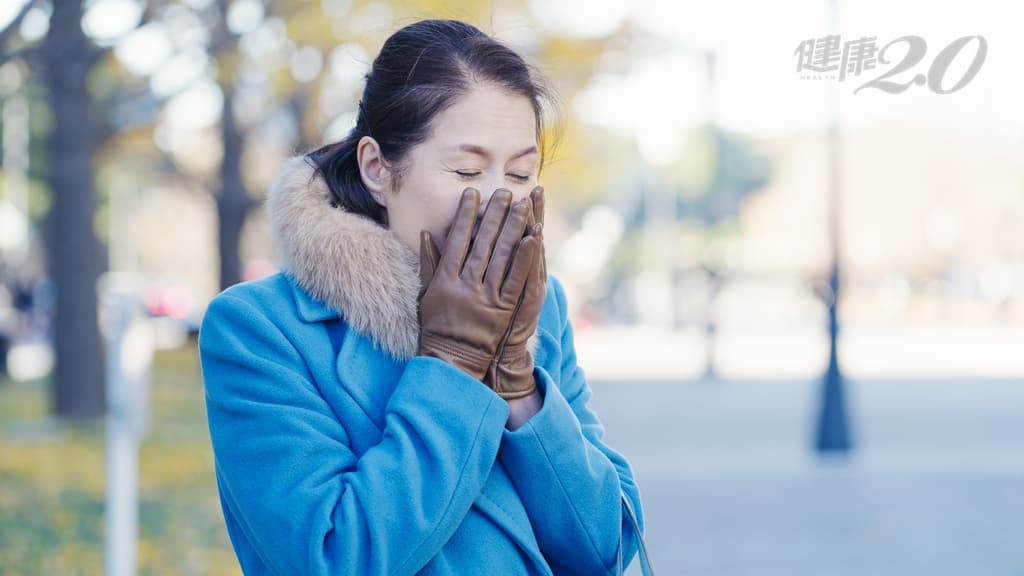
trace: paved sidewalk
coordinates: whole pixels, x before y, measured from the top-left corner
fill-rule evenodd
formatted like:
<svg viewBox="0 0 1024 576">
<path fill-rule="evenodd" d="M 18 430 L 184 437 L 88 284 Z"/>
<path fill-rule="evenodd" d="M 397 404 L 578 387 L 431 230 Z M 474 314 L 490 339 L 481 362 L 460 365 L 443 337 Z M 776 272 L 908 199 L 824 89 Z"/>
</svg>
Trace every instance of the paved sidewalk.
<svg viewBox="0 0 1024 576">
<path fill-rule="evenodd" d="M 659 575 L 758 576 L 1015 576 L 1024 575 L 1024 380 L 861 380 L 848 383 L 855 450 L 849 458 L 817 458 L 809 449 L 818 394 L 817 381 L 675 381 L 661 380 L 617 381 L 592 379 L 593 403 L 607 429 L 607 441 L 629 456 L 636 470 L 648 516 L 648 541 Z"/>
</svg>

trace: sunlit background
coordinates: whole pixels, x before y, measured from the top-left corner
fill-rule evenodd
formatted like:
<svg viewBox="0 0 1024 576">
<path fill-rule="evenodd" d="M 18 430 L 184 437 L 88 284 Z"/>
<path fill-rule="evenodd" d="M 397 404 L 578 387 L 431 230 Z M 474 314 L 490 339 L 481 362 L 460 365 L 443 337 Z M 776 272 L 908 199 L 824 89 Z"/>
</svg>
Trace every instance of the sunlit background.
<svg viewBox="0 0 1024 576">
<path fill-rule="evenodd" d="M 137 566 L 139 573 L 226 574 L 239 572 L 220 517 L 194 340 L 205 306 L 224 287 L 276 273 L 278 260 L 262 201 L 284 159 L 342 137 L 353 125 L 363 77 L 385 38 L 405 24 L 432 16 L 465 19 L 520 51 L 546 74 L 562 100 L 547 140 L 558 145 L 540 178 L 548 193 L 548 266 L 567 288 L 580 361 L 612 443 L 632 460 L 648 511 L 648 541 L 659 574 L 1024 575 L 1024 10 L 1013 2 L 475 0 L 453 4 L 428 0 L 0 0 L 0 574 L 121 574 L 119 566 Z M 813 71 L 801 47 L 821 50 L 836 35 L 837 52 L 863 39 L 878 50 L 859 70 Z M 111 529 L 112 500 L 125 499 L 128 533 Z"/>
</svg>

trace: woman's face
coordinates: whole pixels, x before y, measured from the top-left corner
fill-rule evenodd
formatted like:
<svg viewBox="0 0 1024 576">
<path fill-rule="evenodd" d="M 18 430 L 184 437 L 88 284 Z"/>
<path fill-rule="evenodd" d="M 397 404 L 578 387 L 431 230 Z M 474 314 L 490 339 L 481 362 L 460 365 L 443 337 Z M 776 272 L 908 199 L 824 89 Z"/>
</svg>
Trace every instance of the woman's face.
<svg viewBox="0 0 1024 576">
<path fill-rule="evenodd" d="M 528 98 L 512 94 L 492 84 L 480 83 L 475 85 L 453 105 L 433 118 L 431 137 L 410 150 L 397 189 L 389 184 L 387 168 L 381 166 L 383 177 L 377 200 L 387 208 L 389 226 L 415 253 L 419 254 L 419 232 L 424 229 L 430 231 L 438 248 L 442 250 L 463 190 L 470 186 L 480 191 L 480 219 L 488 201 L 495 189 L 505 188 L 513 192 L 513 201 L 527 196 L 536 184 L 539 160 L 534 110 Z"/>
</svg>

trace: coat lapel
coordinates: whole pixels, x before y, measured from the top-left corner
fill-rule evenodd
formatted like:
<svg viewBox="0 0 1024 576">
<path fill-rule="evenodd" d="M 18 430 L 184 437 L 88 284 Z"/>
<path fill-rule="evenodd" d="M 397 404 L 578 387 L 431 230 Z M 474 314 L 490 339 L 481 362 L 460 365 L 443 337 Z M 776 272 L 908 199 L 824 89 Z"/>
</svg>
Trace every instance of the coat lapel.
<svg viewBox="0 0 1024 576">
<path fill-rule="evenodd" d="M 533 560 L 538 567 L 546 567 L 547 563 L 539 551 L 539 546 L 525 510 L 500 460 L 497 460 L 483 489 L 473 504 L 506 532 L 509 538 L 515 542 L 525 554 Z"/>
</svg>

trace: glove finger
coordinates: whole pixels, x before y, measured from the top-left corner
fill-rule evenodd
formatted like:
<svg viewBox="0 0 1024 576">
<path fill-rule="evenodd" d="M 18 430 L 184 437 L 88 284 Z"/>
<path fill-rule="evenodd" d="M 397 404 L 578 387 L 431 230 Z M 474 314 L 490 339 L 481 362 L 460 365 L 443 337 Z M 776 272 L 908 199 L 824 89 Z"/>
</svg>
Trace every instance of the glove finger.
<svg viewBox="0 0 1024 576">
<path fill-rule="evenodd" d="M 421 286 L 424 290 L 431 282 L 439 264 L 440 256 L 434 243 L 430 232 L 426 230 L 422 230 L 420 236 L 420 274 Z"/>
<path fill-rule="evenodd" d="M 531 274 L 539 248 L 539 244 L 536 237 L 530 235 L 521 240 L 515 254 L 512 266 L 501 292 L 501 300 L 511 308 L 515 306 L 518 301 Z"/>
<path fill-rule="evenodd" d="M 534 233 L 539 245 L 537 256 L 537 262 L 535 268 L 538 274 L 537 281 L 539 289 L 546 286 L 547 273 L 546 270 L 546 253 L 544 244 L 543 227 L 543 223 L 538 223 L 535 227 Z"/>
<path fill-rule="evenodd" d="M 541 229 L 543 228 L 545 213 L 545 189 L 541 186 L 536 186 L 531 192 L 530 197 L 533 204 L 533 214 L 535 221 L 541 224 Z M 538 257 L 540 260 L 539 272 L 542 280 L 546 281 L 547 276 L 546 265 L 546 253 L 543 241 L 543 235 L 539 234 L 539 240 L 541 245 Z M 530 222 L 530 229 L 533 230 L 533 222 Z"/>
<path fill-rule="evenodd" d="M 473 240 L 473 244 L 466 259 L 463 271 L 463 276 L 476 282 L 481 281 L 485 273 L 492 251 L 506 219 L 512 199 L 512 193 L 504 189 L 497 189 L 490 197 L 481 222 Z"/>
<path fill-rule="evenodd" d="M 541 280 L 546 283 L 547 276 L 546 259 L 546 250 L 543 239 L 543 226 L 542 224 L 539 235 L 540 249 L 537 257 L 540 259 L 540 272 Z"/>
<path fill-rule="evenodd" d="M 530 208 L 528 202 L 517 202 L 512 208 L 495 246 L 486 271 L 485 282 L 489 293 L 497 296 L 505 281 L 507 272 L 512 261 L 519 242 L 523 237 Z"/>
<path fill-rule="evenodd" d="M 531 273 L 530 278 L 525 289 L 528 297 L 535 302 L 538 307 L 542 302 L 546 288 L 546 271 L 545 254 L 543 232 L 543 224 L 537 223 L 530 232 L 531 236 L 536 239 L 538 246 L 535 262 L 531 268 Z"/>
<path fill-rule="evenodd" d="M 536 222 L 544 223 L 545 200 L 544 195 L 544 188 L 541 186 L 536 186 L 531 192 L 530 197 L 532 201 L 534 218 Z"/>
<path fill-rule="evenodd" d="M 448 271 L 454 277 L 458 277 L 461 272 L 472 237 L 472 231 L 475 224 L 480 201 L 479 191 L 473 188 L 466 188 L 463 192 L 454 218 L 447 235 L 439 267 Z"/>
</svg>

